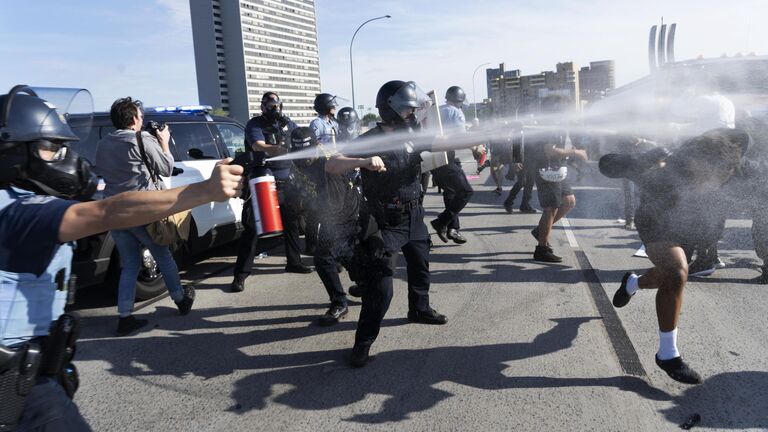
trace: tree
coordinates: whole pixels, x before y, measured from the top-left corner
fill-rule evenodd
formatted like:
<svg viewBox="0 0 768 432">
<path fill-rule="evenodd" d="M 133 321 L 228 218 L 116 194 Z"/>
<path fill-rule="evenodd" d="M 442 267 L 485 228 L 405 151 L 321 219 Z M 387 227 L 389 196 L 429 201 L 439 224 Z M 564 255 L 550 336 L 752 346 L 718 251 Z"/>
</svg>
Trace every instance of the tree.
<svg viewBox="0 0 768 432">
<path fill-rule="evenodd" d="M 377 114 L 369 113 L 365 115 L 364 115 L 362 119 L 363 124 L 369 124 L 367 123 L 377 122 L 381 120 L 379 116 Z"/>
<path fill-rule="evenodd" d="M 225 117 L 229 117 L 229 112 L 223 108 L 221 107 L 214 107 L 210 113 L 212 115 Z"/>
</svg>

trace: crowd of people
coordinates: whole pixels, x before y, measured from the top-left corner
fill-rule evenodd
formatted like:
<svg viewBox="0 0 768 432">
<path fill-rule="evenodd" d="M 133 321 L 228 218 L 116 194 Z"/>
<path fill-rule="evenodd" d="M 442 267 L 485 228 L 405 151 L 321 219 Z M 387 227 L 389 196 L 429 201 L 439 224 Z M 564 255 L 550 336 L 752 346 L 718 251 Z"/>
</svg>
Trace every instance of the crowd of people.
<svg viewBox="0 0 768 432">
<path fill-rule="evenodd" d="M 526 137 L 522 124 L 511 124 L 503 139 L 485 140 L 483 134 L 466 133 L 463 89 L 451 86 L 439 111 L 444 136 L 424 138 L 420 113 L 431 99 L 412 81 L 389 81 L 380 88 L 375 101 L 381 121 L 361 135 L 358 114 L 351 108 L 339 109 L 335 96 L 320 93 L 313 104 L 319 116 L 307 127 L 298 126 L 286 116 L 278 93 L 266 92 L 261 99 L 261 113 L 246 124 L 244 150 L 252 154 L 255 165 L 269 168 L 276 179 L 285 244 L 286 272 L 317 273 L 330 301 L 319 323 L 331 326 L 348 314 L 347 295 L 338 273 L 345 268 L 355 285 L 348 292 L 363 299 L 349 361 L 351 367 L 365 367 L 393 296 L 393 276 L 400 252 L 406 262 L 409 322 L 433 325 L 446 324 L 449 318 L 433 308 L 430 297 L 430 235 L 425 220 L 422 152 L 445 153 L 444 162 L 430 171 L 443 196 L 445 209 L 430 223 L 440 241 L 466 244 L 458 218 L 474 192 L 453 152 L 471 148 L 481 162 L 490 151 L 490 170 L 501 196 L 502 175 L 517 180 L 502 206 L 510 213 L 522 189 L 521 213 L 537 213 L 530 200 L 535 185 L 542 210 L 538 225 L 530 232 L 537 241 L 533 260 L 548 263 L 562 262 L 549 242 L 553 225 L 575 207 L 576 201 L 568 176 L 568 161 L 586 161 L 588 152 L 572 144 L 573 136 L 557 119 L 570 102 L 562 96 L 549 96 L 541 102 L 541 132 Z M 95 166 L 105 182 L 105 200 L 89 200 L 97 185 L 90 164 L 66 145 L 77 138 L 58 111 L 27 87 L 18 86 L 0 98 L 0 219 L 0 366 L 0 396 L 9 409 L 3 411 L 0 423 L 24 430 L 91 430 L 71 400 L 78 383 L 73 361 L 78 317 L 63 311 L 69 295 L 72 241 L 109 230 L 118 246 L 123 269 L 118 286 L 118 335 L 127 335 L 148 324 L 132 314 L 140 245 L 147 247 L 158 262 L 170 294 L 182 315 L 190 313 L 195 297 L 194 289 L 182 286 L 169 248 L 156 243 L 147 233 L 145 225 L 205 203 L 240 196 L 248 200 L 247 170 L 228 159 L 218 164 L 209 180 L 167 190 L 158 177 L 168 175 L 173 167 L 168 128 L 152 134 L 143 131 L 142 104 L 130 98 L 118 99 L 111 108 L 111 119 L 117 130 L 99 142 Z M 746 116 L 739 123 L 700 133 L 676 146 L 644 146 L 642 137 L 626 137 L 628 150 L 601 157 L 600 170 L 605 176 L 626 179 L 624 185 L 637 187 L 640 197 L 632 220 L 654 267 L 640 276 L 628 271 L 613 298 L 614 307 L 625 307 L 639 289 L 656 289 L 660 344 L 655 361 L 672 379 L 693 385 L 702 379 L 681 357 L 676 341 L 684 288 L 693 254 L 712 257 L 723 230 L 730 190 L 740 190 L 741 203 L 760 203 L 768 191 L 761 180 L 768 176 L 768 161 L 759 150 L 768 144 L 765 124 Z M 235 293 L 246 289 L 259 239 L 252 205 L 243 205 L 243 232 L 230 288 Z M 754 234 L 759 256 L 768 259 L 768 221 L 755 214 Z M 314 269 L 301 261 L 302 252 L 313 256 Z M 389 143 L 379 150 L 369 142 Z M 304 230 L 304 249 L 299 239 Z"/>
</svg>

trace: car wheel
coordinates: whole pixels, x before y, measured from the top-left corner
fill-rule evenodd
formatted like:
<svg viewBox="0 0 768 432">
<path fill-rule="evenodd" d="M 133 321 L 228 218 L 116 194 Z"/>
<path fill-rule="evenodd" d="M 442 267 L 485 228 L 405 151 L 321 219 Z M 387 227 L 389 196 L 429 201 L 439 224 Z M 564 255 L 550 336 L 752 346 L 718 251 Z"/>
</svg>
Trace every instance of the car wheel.
<svg viewBox="0 0 768 432">
<path fill-rule="evenodd" d="M 139 300 L 145 300 L 156 297 L 166 291 L 166 287 L 164 279 L 154 259 L 148 249 L 142 248 L 141 254 L 142 260 L 140 269 L 136 284 L 136 298 Z"/>
</svg>

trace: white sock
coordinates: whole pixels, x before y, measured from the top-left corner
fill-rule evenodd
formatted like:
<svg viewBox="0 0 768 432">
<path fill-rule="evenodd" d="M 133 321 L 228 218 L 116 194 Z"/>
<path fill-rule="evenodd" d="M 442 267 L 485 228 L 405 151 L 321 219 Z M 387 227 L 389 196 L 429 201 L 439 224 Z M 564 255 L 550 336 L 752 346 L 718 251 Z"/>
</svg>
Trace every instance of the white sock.
<svg viewBox="0 0 768 432">
<path fill-rule="evenodd" d="M 633 295 L 638 291 L 639 287 L 638 282 L 639 276 L 635 275 L 636 274 L 631 274 L 628 278 L 626 283 L 625 290 L 629 295 Z"/>
<path fill-rule="evenodd" d="M 667 332 L 659 331 L 659 349 L 657 355 L 660 360 L 669 360 L 680 356 L 676 343 L 677 339 L 677 329 Z"/>
</svg>

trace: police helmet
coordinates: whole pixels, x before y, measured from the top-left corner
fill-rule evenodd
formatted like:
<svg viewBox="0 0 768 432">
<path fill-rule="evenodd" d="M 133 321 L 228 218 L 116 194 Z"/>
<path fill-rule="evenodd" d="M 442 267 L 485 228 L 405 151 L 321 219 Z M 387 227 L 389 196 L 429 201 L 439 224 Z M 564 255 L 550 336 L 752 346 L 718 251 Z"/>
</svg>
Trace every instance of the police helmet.
<svg viewBox="0 0 768 432">
<path fill-rule="evenodd" d="M 8 94 L 0 96 L 0 167 L 0 186 L 9 184 L 44 195 L 50 195 L 65 198 L 88 199 L 96 190 L 97 178 L 91 171 L 89 163 L 65 144 L 79 139 L 53 105 L 42 99 L 28 86 L 19 85 L 12 88 Z"/>
<path fill-rule="evenodd" d="M 339 124 L 339 139 L 342 141 L 349 141 L 356 138 L 359 134 L 360 128 L 360 120 L 356 111 L 350 107 L 344 107 L 339 110 L 336 116 Z"/>
<path fill-rule="evenodd" d="M 308 127 L 299 127 L 294 129 L 291 133 L 291 143 L 290 148 L 292 152 L 306 149 L 317 145 L 318 140 L 312 128 Z"/>
<path fill-rule="evenodd" d="M 378 92 L 376 100 L 376 106 L 383 121 L 393 125 L 404 124 L 406 119 L 413 116 L 415 110 L 421 106 L 419 91 L 415 83 L 411 81 L 407 82 L 398 80 L 394 80 L 386 83 L 382 86 Z"/>
<path fill-rule="evenodd" d="M 452 86 L 447 89 L 445 96 L 445 99 L 449 102 L 457 103 L 462 104 L 466 101 L 466 95 L 464 91 L 461 87 L 457 86 Z"/>
<path fill-rule="evenodd" d="M 322 116 L 329 115 L 332 109 L 337 107 L 336 96 L 326 93 L 322 93 L 317 95 L 314 101 L 313 107 L 316 112 Z"/>
</svg>

